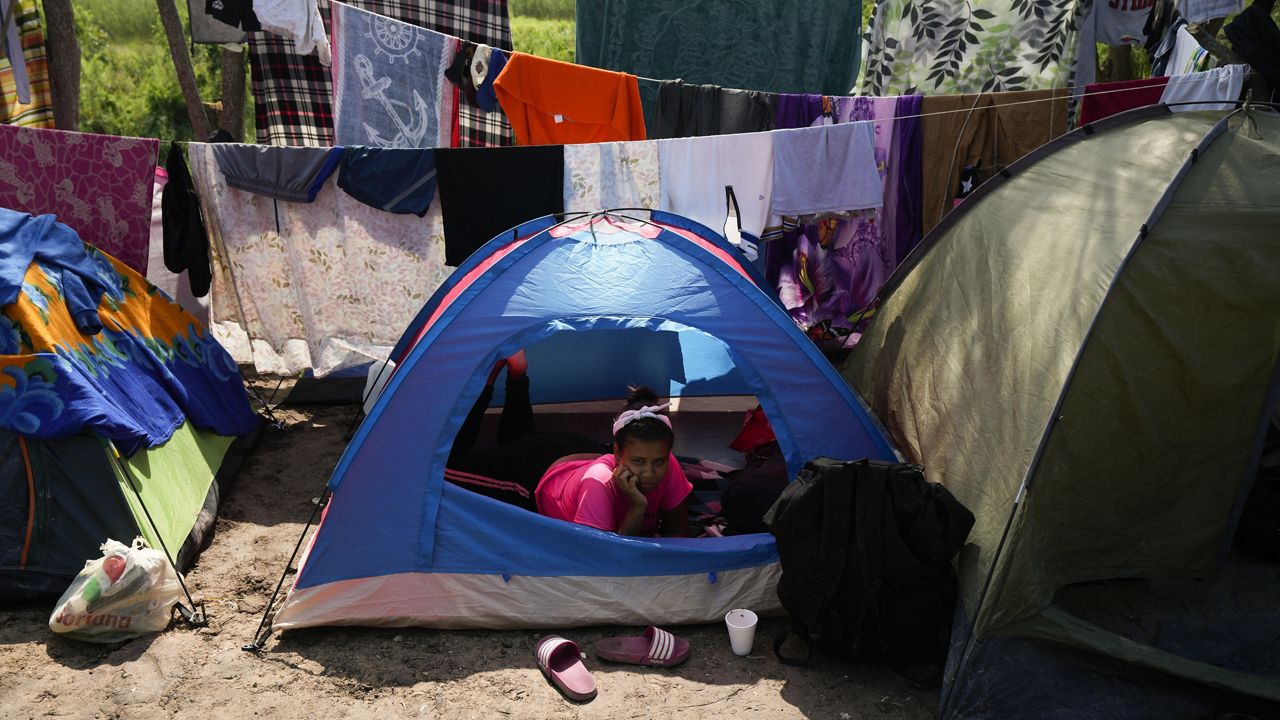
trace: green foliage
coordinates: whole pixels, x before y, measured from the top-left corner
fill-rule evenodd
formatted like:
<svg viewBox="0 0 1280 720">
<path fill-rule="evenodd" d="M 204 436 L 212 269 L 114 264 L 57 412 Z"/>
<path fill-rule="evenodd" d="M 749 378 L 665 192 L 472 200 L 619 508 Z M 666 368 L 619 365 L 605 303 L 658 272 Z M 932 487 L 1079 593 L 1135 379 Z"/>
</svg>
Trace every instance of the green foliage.
<svg viewBox="0 0 1280 720">
<path fill-rule="evenodd" d="M 87 3 L 76 7 L 77 35 L 81 44 L 81 131 L 140 137 L 158 137 L 164 140 L 192 140 L 191 126 L 160 19 L 152 3 L 149 13 L 135 12 L 147 6 L 139 3 Z M 201 99 L 214 100 L 221 94 L 221 67 L 218 47 L 197 46 L 192 60 Z M 92 5 L 105 5 L 93 13 Z"/>
<path fill-rule="evenodd" d="M 84 0 L 75 7 L 77 33 L 81 46 L 81 130 L 116 135 L 186 140 L 194 138 L 164 33 L 155 4 L 144 0 Z M 220 48 L 214 46 L 197 45 L 192 60 L 201 97 L 205 102 L 218 99 L 221 92 Z M 177 2 L 181 13 L 185 16 L 185 2 Z M 248 113 L 248 126 L 252 127 L 252 115 Z"/>
<path fill-rule="evenodd" d="M 97 26 L 111 38 L 129 41 L 143 40 L 150 37 L 153 26 L 159 26 L 158 10 L 154 0 L 74 0 L 74 11 L 78 17 L 83 11 L 92 16 Z M 186 2 L 178 0 L 180 11 L 185 18 Z"/>
<path fill-rule="evenodd" d="M 574 20 L 541 19 L 526 17 L 511 17 L 511 26 L 514 48 L 519 51 L 543 57 L 574 63 L 575 55 L 575 24 Z"/>
<path fill-rule="evenodd" d="M 88 132 L 167 139 L 193 139 L 186 109 L 154 0 L 74 0 L 77 32 L 82 47 L 81 129 Z M 569 62 L 574 61 L 575 39 L 575 0 L 511 0 L 510 9 L 514 48 L 524 52 Z M 193 60 L 200 96 L 206 102 L 217 101 L 221 92 L 221 49 L 217 46 L 195 45 Z M 246 100 L 246 139 L 253 139 L 253 110 L 251 98 Z M 186 28 L 187 1 L 175 0 Z"/>
<path fill-rule="evenodd" d="M 575 0 L 509 0 L 509 12 L 513 20 L 518 17 L 544 19 L 575 20 Z"/>
</svg>

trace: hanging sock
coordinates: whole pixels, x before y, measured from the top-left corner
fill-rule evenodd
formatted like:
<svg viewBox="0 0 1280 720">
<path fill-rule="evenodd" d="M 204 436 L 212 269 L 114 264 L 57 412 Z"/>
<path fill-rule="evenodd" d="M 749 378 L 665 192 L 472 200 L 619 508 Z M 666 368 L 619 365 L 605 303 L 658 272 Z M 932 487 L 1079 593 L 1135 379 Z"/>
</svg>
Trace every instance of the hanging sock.
<svg viewBox="0 0 1280 720">
<path fill-rule="evenodd" d="M 479 107 L 487 112 L 491 112 L 500 109 L 496 93 L 493 86 L 497 78 L 505 67 L 509 54 L 497 48 L 490 48 L 490 53 L 484 78 L 477 85 L 476 102 Z"/>
<path fill-rule="evenodd" d="M 162 192 L 163 256 L 165 269 L 177 274 L 186 272 L 192 294 L 198 298 L 208 294 L 211 283 L 208 236 L 183 149 L 176 142 L 171 144 L 165 166 L 168 179 Z"/>
</svg>

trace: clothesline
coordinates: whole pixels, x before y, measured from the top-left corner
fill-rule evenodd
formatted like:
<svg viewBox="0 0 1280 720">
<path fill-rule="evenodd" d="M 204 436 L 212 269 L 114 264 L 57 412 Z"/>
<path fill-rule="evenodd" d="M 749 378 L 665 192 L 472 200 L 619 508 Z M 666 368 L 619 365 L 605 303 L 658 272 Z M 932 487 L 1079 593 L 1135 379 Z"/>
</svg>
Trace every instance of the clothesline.
<svg viewBox="0 0 1280 720">
<path fill-rule="evenodd" d="M 892 122 L 963 113 L 992 108 L 1005 108 L 1022 105 L 1061 102 L 1073 99 L 1079 100 L 1085 98 L 1119 93 L 1138 92 L 1149 89 L 1141 87 L 1130 87 L 1081 92 L 1077 94 L 1068 92 L 1087 87 L 1083 85 L 1046 88 L 1042 90 L 1061 90 L 1063 94 L 1050 97 L 1014 101 L 995 106 L 991 106 L 955 109 L 905 115 L 883 119 Z M 1274 103 L 1258 101 L 1251 101 L 1252 105 L 1273 107 L 1280 110 L 1280 103 Z M 185 146 L 193 143 L 205 143 L 205 140 L 173 140 L 169 141 Z M 1169 103 L 1172 106 L 1205 104 L 1205 101 Z M 1169 82 L 1183 82 L 1187 76 L 1169 76 Z M 998 92 L 971 93 L 978 99 L 985 95 L 994 95 Z M 1252 69 L 1245 74 L 1246 79 L 1260 74 Z M 1004 92 L 1023 92 L 1021 91 L 1000 91 Z M 957 93 L 961 95 L 970 93 Z"/>
</svg>

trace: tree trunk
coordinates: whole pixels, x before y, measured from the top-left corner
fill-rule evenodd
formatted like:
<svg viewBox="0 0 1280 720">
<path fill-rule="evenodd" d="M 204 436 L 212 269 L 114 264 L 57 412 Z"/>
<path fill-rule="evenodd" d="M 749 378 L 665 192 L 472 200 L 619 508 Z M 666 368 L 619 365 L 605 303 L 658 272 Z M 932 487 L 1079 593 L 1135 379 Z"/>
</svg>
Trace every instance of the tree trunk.
<svg viewBox="0 0 1280 720">
<path fill-rule="evenodd" d="M 191 58 L 186 45 L 181 20 L 173 0 L 156 0 L 180 86 L 182 91 L 195 138 L 202 141 L 208 138 L 211 132 L 209 122 L 200 100 Z"/>
<path fill-rule="evenodd" d="M 76 131 L 79 127 L 79 120 L 81 61 L 81 51 L 75 28 L 72 0 L 41 0 L 47 29 L 46 42 L 47 60 L 55 124 L 58 129 Z"/>
<path fill-rule="evenodd" d="M 1099 78 L 1099 82 L 1113 82 L 1124 81 L 1133 79 L 1133 69 L 1134 65 L 1131 45 L 1122 45 L 1109 48 L 1107 60 L 1104 64 L 1103 71 Z"/>
<path fill-rule="evenodd" d="M 223 48 L 221 74 L 222 109 L 219 116 L 219 127 L 231 134 L 235 142 L 242 142 L 244 138 L 244 114 L 246 98 L 245 71 L 245 61 L 243 51 L 233 51 Z"/>
</svg>

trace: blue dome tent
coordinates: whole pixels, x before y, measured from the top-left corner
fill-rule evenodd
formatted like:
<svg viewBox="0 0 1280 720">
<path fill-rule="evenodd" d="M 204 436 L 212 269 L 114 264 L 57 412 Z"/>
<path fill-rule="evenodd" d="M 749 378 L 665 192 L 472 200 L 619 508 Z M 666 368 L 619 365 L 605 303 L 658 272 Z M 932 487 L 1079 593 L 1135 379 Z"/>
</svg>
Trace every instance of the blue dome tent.
<svg viewBox="0 0 1280 720">
<path fill-rule="evenodd" d="M 445 482 L 443 472 L 454 436 L 480 391 L 494 361 L 528 347 L 536 403 L 617 397 L 624 382 L 639 378 L 675 395 L 755 394 L 768 414 L 793 476 L 813 456 L 892 459 L 893 449 L 842 378 L 764 290 L 738 251 L 709 229 L 676 215 L 652 211 L 648 220 L 607 213 L 535 220 L 496 237 L 467 260 L 428 302 L 392 355 L 398 367 L 345 452 L 330 481 L 331 500 L 307 550 L 290 594 L 273 620 L 274 629 L 343 625 L 511 628 L 621 623 L 684 623 L 716 620 L 734 606 L 776 609 L 777 552 L 769 534 L 691 540 L 623 537 L 531 513 Z"/>
</svg>

